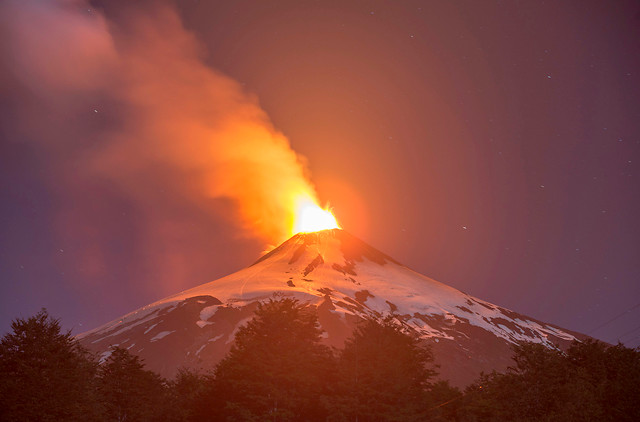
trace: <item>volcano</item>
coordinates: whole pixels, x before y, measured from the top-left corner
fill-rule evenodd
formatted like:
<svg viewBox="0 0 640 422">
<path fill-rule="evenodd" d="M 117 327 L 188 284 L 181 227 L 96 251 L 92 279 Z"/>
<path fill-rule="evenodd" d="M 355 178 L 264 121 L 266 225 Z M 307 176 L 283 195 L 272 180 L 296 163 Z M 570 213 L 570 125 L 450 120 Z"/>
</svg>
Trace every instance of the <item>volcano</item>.
<svg viewBox="0 0 640 422">
<path fill-rule="evenodd" d="M 397 321 L 415 333 L 432 348 L 441 378 L 450 380 L 453 385 L 463 386 L 473 381 L 482 371 L 503 370 L 511 363 L 511 345 L 521 341 L 539 342 L 549 347 L 565 347 L 572 341 L 586 336 L 545 323 L 479 299 L 415 272 L 341 229 L 333 229 L 295 235 L 248 267 L 230 275 L 171 296 L 141 308 L 91 331 L 78 335 L 80 342 L 104 359 L 109 355 L 111 346 L 120 346 L 143 358 L 148 368 L 166 377 L 172 377 L 180 367 L 211 369 L 230 350 L 237 329 L 251 318 L 259 302 L 276 298 L 293 297 L 316 308 L 326 344 L 340 347 L 361 318 L 377 318 L 392 314 Z"/>
</svg>

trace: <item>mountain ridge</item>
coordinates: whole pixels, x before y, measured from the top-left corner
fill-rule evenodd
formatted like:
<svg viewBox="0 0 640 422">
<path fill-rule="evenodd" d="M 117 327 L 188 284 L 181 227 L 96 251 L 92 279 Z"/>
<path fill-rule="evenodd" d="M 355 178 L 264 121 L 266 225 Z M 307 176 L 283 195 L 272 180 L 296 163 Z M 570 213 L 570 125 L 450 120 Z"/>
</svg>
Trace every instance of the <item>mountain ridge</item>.
<svg viewBox="0 0 640 422">
<path fill-rule="evenodd" d="M 511 345 L 521 341 L 541 342 L 548 347 L 567 346 L 572 340 L 587 337 L 535 319 L 474 297 L 416 272 L 340 228 L 318 232 L 297 234 L 247 267 L 227 276 L 162 299 L 79 336 L 81 342 L 104 357 L 108 356 L 110 344 L 125 347 L 144 358 L 149 366 L 166 376 L 171 376 L 179 366 L 212 368 L 230 348 L 237 328 L 251 318 L 258 302 L 276 297 L 292 297 L 316 307 L 326 343 L 339 348 L 361 318 L 378 318 L 391 314 L 398 323 L 413 331 L 426 343 L 431 345 L 442 376 L 461 386 L 471 382 L 481 371 L 502 370 L 510 363 Z"/>
</svg>

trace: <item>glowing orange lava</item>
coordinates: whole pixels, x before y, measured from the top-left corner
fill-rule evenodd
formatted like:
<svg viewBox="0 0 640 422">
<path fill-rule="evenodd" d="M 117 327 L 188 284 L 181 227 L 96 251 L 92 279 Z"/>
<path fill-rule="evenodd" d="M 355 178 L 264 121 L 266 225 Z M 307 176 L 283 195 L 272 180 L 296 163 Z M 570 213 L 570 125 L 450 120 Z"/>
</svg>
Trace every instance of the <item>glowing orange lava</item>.
<svg viewBox="0 0 640 422">
<path fill-rule="evenodd" d="M 328 209 L 324 209 L 321 207 L 311 198 L 304 196 L 296 201 L 296 210 L 292 230 L 292 234 L 312 232 L 322 230 L 340 228 L 335 217 Z"/>
</svg>

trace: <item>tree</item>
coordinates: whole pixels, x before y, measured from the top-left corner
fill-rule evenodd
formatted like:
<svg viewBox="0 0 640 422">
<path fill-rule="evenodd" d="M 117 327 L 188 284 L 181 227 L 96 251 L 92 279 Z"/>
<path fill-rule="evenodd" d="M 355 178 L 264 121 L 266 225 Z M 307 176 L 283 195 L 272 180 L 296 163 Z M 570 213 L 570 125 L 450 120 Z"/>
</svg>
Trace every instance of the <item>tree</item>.
<svg viewBox="0 0 640 422">
<path fill-rule="evenodd" d="M 210 413 L 210 409 L 207 409 L 206 400 L 212 381 L 212 377 L 208 375 L 204 375 L 197 371 L 185 368 L 181 368 L 173 380 L 168 383 L 169 393 L 169 410 L 165 416 L 165 420 L 179 422 L 201 421 L 207 419 L 207 413 Z"/>
<path fill-rule="evenodd" d="M 525 343 L 513 346 L 515 366 L 510 368 L 505 374 L 494 372 L 481 376 L 479 380 L 467 389 L 469 419 L 481 421 L 499 421 L 506 420 L 532 421 L 590 420 L 587 416 L 593 412 L 588 409 L 589 403 L 581 409 L 574 409 L 576 403 L 584 401 L 584 385 L 580 385 L 580 379 L 572 379 L 574 374 L 570 372 L 563 352 L 535 343 Z"/>
<path fill-rule="evenodd" d="M 582 342 L 574 341 L 566 352 L 550 349 L 540 344 L 524 343 L 514 347 L 515 366 L 505 374 L 495 373 L 484 375 L 465 391 L 466 413 L 468 420 L 485 421 L 517 420 L 522 421 L 583 421 L 587 420 L 608 421 L 634 421 L 640 419 L 640 387 L 640 351 L 627 348 L 621 345 L 610 346 L 598 341 L 586 340 Z"/>
<path fill-rule="evenodd" d="M 620 344 L 611 346 L 599 341 L 589 339 L 582 342 L 575 342 L 571 345 L 566 354 L 567 365 L 572 373 L 572 380 L 579 380 L 583 392 L 589 392 L 588 396 L 583 398 L 581 402 L 575 403 L 575 407 L 584 408 L 588 405 L 593 411 L 593 415 L 601 421 L 609 421 L 640 420 L 640 349 L 631 349 Z M 574 384 L 573 389 L 578 389 Z"/>
<path fill-rule="evenodd" d="M 341 413 L 350 420 L 367 421 L 418 421 L 426 419 L 426 395 L 431 385 L 430 380 L 436 373 L 431 366 L 433 359 L 430 349 L 423 347 L 416 335 L 405 330 L 392 315 L 381 320 L 366 320 L 356 328 L 339 355 L 339 372 L 341 376 L 342 402 L 340 408 Z"/>
<path fill-rule="evenodd" d="M 44 308 L 34 316 L 27 319 L 15 319 L 11 325 L 12 331 L 4 336 L 0 343 L 0 420 L 21 421 L 74 421 L 97 420 L 98 417 L 93 385 L 96 364 L 86 350 L 71 336 L 70 332 L 62 333 L 59 321 L 50 317 Z"/>
<path fill-rule="evenodd" d="M 428 420 L 432 422 L 451 421 L 457 421 L 462 420 L 460 416 L 460 412 L 463 401 L 462 402 L 463 394 L 459 389 L 450 385 L 448 381 L 440 380 L 431 385 L 427 392 L 427 412 Z"/>
<path fill-rule="evenodd" d="M 131 354 L 125 348 L 113 347 L 110 356 L 101 365 L 98 372 L 98 392 L 105 411 L 106 421 L 144 421 L 163 420 L 166 400 L 166 394 L 164 380 L 154 372 L 146 370 L 139 357 Z"/>
<path fill-rule="evenodd" d="M 314 308 L 300 304 L 297 300 L 288 298 L 259 304 L 253 319 L 239 329 L 235 337 L 235 342 L 227 356 L 215 368 L 215 386 L 210 398 L 211 408 L 221 413 L 226 420 L 265 421 L 304 421 L 325 420 L 326 412 L 322 397 L 327 393 L 327 387 L 330 383 L 328 378 L 333 372 L 333 357 L 329 348 L 320 344 L 321 333 Z"/>
</svg>

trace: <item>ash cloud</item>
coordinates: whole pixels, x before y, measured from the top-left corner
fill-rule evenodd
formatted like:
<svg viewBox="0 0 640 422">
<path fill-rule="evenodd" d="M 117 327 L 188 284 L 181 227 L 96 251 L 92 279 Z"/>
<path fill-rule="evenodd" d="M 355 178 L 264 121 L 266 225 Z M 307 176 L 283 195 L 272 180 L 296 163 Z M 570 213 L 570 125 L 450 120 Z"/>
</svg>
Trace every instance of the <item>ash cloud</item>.
<svg viewBox="0 0 640 422">
<path fill-rule="evenodd" d="M 189 265 L 206 259 L 201 244 L 191 242 L 198 232 L 197 222 L 216 221 L 222 232 L 226 222 L 232 221 L 243 234 L 274 244 L 287 238 L 293 216 L 292 197 L 301 193 L 316 197 L 307 176 L 303 159 L 293 151 L 286 137 L 274 128 L 255 97 L 247 93 L 239 83 L 204 64 L 204 53 L 194 36 L 184 28 L 176 11 L 168 6 L 158 6 L 113 22 L 87 3 L 78 1 L 28 1 L 9 0 L 0 4 L 0 28 L 2 55 L 0 78 L 3 93 L 2 135 L 8 142 L 26 142 L 42 160 L 56 204 L 55 234 L 70 243 L 79 242 L 74 263 L 86 280 L 108 274 L 113 244 L 121 243 L 134 254 L 145 250 L 158 283 L 170 285 L 173 280 L 187 277 Z M 125 227 L 108 222 L 110 212 L 135 215 Z"/>
</svg>

